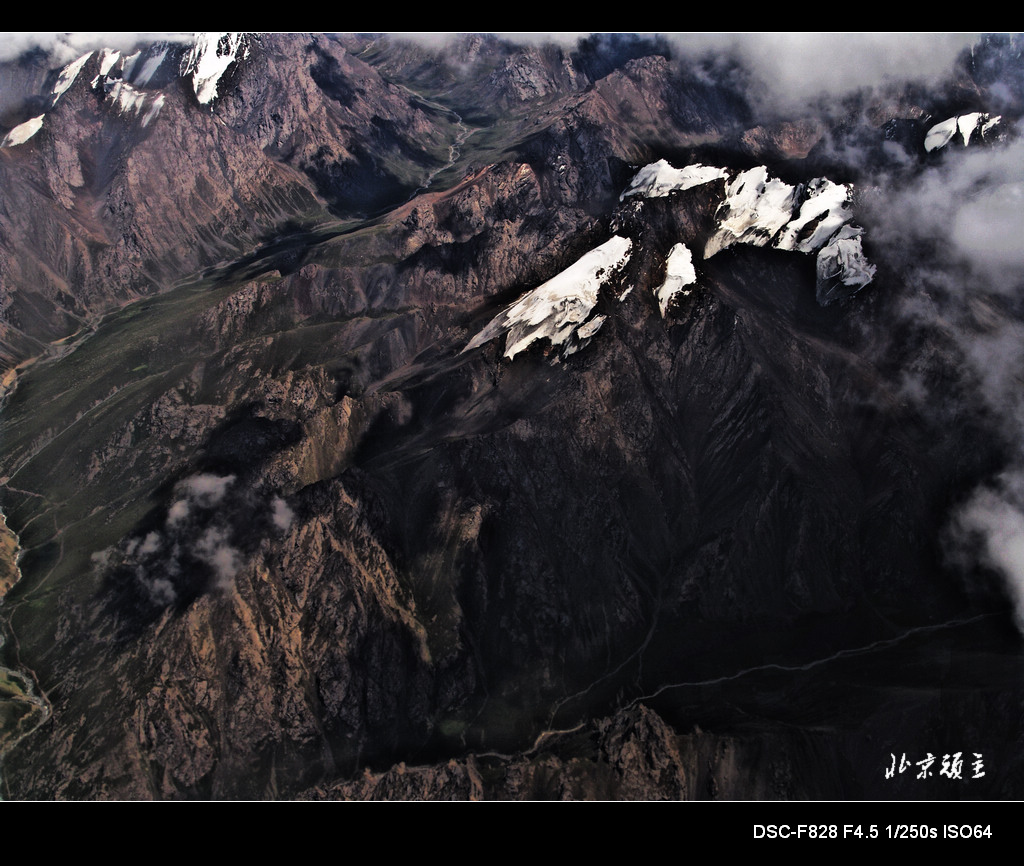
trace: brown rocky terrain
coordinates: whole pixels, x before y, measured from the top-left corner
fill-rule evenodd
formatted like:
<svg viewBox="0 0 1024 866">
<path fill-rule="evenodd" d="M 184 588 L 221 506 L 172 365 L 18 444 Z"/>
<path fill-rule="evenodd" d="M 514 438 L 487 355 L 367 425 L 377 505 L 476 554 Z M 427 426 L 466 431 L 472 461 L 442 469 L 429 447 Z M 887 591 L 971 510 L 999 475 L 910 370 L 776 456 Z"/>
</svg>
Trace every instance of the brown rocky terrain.
<svg viewBox="0 0 1024 866">
<path fill-rule="evenodd" d="M 298 223 L 327 220 L 329 208 L 342 215 L 375 211 L 447 159 L 450 118 L 410 102 L 405 92 L 384 83 L 367 65 L 353 61 L 337 43 L 319 37 L 303 42 L 267 35 L 238 66 L 232 98 L 221 103 L 216 113 L 198 107 L 193 94 L 176 80 L 159 91 L 163 101 L 156 120 L 145 126 L 89 84 L 99 74 L 99 55 L 95 51 L 47 117 L 44 129 L 24 145 L 0 150 L 0 170 L 5 191 L 0 237 L 6 254 L 1 261 L 4 358 L 8 367 L 39 351 L 40 344 L 67 337 L 115 306 L 173 285 L 181 277 L 234 258 Z"/>
<path fill-rule="evenodd" d="M 958 790 L 883 779 L 890 751 L 966 739 L 988 751 L 1019 740 L 1019 646 L 1000 592 L 969 592 L 944 562 L 937 541 L 950 501 L 1006 458 L 972 412 L 939 424 L 905 397 L 900 370 L 923 330 L 889 324 L 904 288 L 884 263 L 872 289 L 824 308 L 816 302 L 814 259 L 773 249 L 735 248 L 698 264 L 698 284 L 661 315 L 655 294 L 674 243 L 700 248 L 714 226 L 724 181 L 641 202 L 617 200 L 636 167 L 663 155 L 773 159 L 789 173 L 850 131 L 828 118 L 754 121 L 734 81 L 683 65 L 659 44 L 532 49 L 479 39 L 460 79 L 449 55 L 362 38 L 263 36 L 230 71 L 222 97 L 206 107 L 177 78 L 160 85 L 166 101 L 149 127 L 115 116 L 89 87 L 95 56 L 28 143 L 0 150 L 0 271 L 8 363 L 26 361 L 2 406 L 4 511 L 21 544 L 21 579 L 5 595 L 3 663 L 24 675 L 50 708 L 46 722 L 12 736 L 1 767 L 5 798 L 667 799 L 972 798 L 1012 796 L 1020 751 L 1004 746 L 987 782 Z M 502 339 L 462 352 L 496 314 L 618 232 L 634 246 L 620 279 L 602 290 L 596 309 L 608 318 L 587 347 L 563 360 L 542 341 L 509 361 Z M 917 362 L 965 406 L 952 346 L 930 337 Z M 892 122 L 913 122 L 907 99 L 876 103 Z"/>
</svg>

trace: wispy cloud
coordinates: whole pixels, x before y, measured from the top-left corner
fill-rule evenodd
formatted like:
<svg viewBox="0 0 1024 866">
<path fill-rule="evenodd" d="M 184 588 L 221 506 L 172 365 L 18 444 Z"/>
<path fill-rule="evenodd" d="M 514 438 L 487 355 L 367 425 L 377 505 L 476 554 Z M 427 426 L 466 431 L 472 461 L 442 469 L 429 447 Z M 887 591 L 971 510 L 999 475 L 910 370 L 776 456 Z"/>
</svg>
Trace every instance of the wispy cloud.
<svg viewBox="0 0 1024 866">
<path fill-rule="evenodd" d="M 959 53 L 977 39 L 976 33 L 781 32 L 777 33 L 711 34 L 704 36 L 712 47 L 729 45 L 765 85 L 767 98 L 779 108 L 795 109 L 820 97 L 837 97 L 860 89 L 900 82 L 933 82 L 949 75 Z"/>
<path fill-rule="evenodd" d="M 189 42 L 192 37 L 192 33 L 176 32 L 50 32 L 33 31 L 29 32 L 10 32 L 0 33 L 0 61 L 15 59 L 28 50 L 42 49 L 50 53 L 57 64 L 69 62 L 89 51 L 107 47 L 125 51 L 147 41 Z"/>
<path fill-rule="evenodd" d="M 96 566 L 105 572 L 113 569 L 130 580 L 147 608 L 162 609 L 208 590 L 229 590 L 245 561 L 245 551 L 264 537 L 288 532 L 294 520 L 294 512 L 282 496 L 273 496 L 269 503 L 264 495 L 231 475 L 201 473 L 186 478 L 175 485 L 165 516 L 157 527 L 126 539 L 118 546 L 95 558 Z"/>
<path fill-rule="evenodd" d="M 903 299 L 897 310 L 903 320 L 927 329 L 956 355 L 946 368 L 960 379 L 952 389 L 947 379 L 942 390 L 930 390 L 923 378 L 908 372 L 903 393 L 933 420 L 948 416 L 951 402 L 981 426 L 991 441 L 978 444 L 1008 454 L 1008 464 L 996 477 L 984 480 L 950 513 L 944 544 L 949 561 L 969 574 L 980 565 L 1001 575 L 1024 632 L 1024 319 L 1024 151 L 1024 141 L 1014 140 L 995 146 L 966 149 L 961 146 L 949 149 L 939 162 L 904 182 L 893 176 L 877 177 L 873 194 L 866 196 L 867 218 L 876 250 L 902 282 Z"/>
</svg>

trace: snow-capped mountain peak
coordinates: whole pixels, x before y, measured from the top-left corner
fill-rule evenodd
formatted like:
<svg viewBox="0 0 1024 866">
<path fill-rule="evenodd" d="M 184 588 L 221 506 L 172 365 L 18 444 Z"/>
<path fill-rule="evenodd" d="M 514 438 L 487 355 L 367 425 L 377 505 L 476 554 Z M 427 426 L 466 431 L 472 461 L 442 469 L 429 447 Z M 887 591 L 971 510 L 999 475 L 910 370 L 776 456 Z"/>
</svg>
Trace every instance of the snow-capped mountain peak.
<svg viewBox="0 0 1024 866">
<path fill-rule="evenodd" d="M 861 241 L 863 229 L 852 224 L 852 187 L 818 177 L 805 184 L 792 185 L 770 175 L 766 166 L 758 166 L 732 175 L 725 169 L 696 164 L 677 170 L 663 160 L 640 169 L 622 196 L 663 197 L 672 191 L 689 189 L 723 177 L 727 179 L 724 198 L 717 208 L 718 228 L 705 243 L 703 257 L 707 259 L 735 244 L 771 247 L 818 255 L 818 301 L 824 305 L 830 302 L 839 294 L 856 292 L 872 281 L 876 269 L 864 257 Z M 671 298 L 681 287 L 669 266 L 665 284 L 657 292 L 663 315 Z M 683 262 L 682 253 L 676 252 L 680 268 Z M 693 282 L 686 267 L 688 283 Z"/>
<path fill-rule="evenodd" d="M 631 196 L 642 196 L 647 198 L 668 196 L 672 192 L 681 191 L 719 179 L 728 179 L 728 173 L 725 169 L 694 164 L 676 170 L 667 160 L 662 159 L 640 169 L 631 181 L 629 187 L 620 195 L 620 202 Z"/>
</svg>

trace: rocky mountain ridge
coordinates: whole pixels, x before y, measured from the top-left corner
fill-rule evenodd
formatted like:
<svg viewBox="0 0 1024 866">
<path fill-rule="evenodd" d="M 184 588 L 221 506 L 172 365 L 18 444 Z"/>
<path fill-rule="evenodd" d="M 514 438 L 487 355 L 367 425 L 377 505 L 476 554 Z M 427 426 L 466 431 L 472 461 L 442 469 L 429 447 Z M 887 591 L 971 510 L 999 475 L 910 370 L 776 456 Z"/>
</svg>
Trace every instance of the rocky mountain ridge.
<svg viewBox="0 0 1024 866">
<path fill-rule="evenodd" d="M 885 136 L 914 117 L 903 160 L 911 174 L 946 156 L 925 151 L 929 112 L 905 93 L 846 120 L 759 117 L 739 75 L 723 57 L 694 63 L 642 38 L 537 48 L 470 36 L 461 78 L 451 52 L 369 37 L 263 35 L 224 43 L 241 51 L 207 102 L 209 77 L 180 81 L 184 48 L 139 55 L 131 69 L 110 55 L 90 54 L 31 139 L 1 150 L 0 266 L 7 360 L 20 368 L 3 405 L 3 510 L 20 540 L 21 579 L 5 594 L 3 664 L 30 682 L 49 717 L 18 729 L 2 759 L 5 798 L 949 797 L 949 789 L 887 783 L 880 768 L 896 745 L 884 732 L 909 720 L 937 741 L 1016 742 L 1019 651 L 1000 592 L 971 590 L 944 564 L 937 542 L 950 501 L 1007 458 L 976 412 L 937 422 L 904 397 L 903 370 L 954 381 L 955 349 L 921 326 L 893 321 L 903 287 L 878 213 L 849 205 L 866 171 L 852 160 L 818 183 L 840 137 Z M 807 214 L 791 202 L 784 244 L 707 246 L 740 210 L 735 185 L 769 155 L 764 177 L 830 206 Z M 874 282 L 822 298 L 817 263 L 785 248 L 823 247 L 856 216 Z M 626 191 L 656 164 L 722 166 L 708 182 L 641 200 Z M 1019 752 L 1002 751 L 988 783 L 955 791 L 959 798 L 1012 796 Z M 142 109 L 124 111 L 122 95 L 138 84 Z"/>
</svg>

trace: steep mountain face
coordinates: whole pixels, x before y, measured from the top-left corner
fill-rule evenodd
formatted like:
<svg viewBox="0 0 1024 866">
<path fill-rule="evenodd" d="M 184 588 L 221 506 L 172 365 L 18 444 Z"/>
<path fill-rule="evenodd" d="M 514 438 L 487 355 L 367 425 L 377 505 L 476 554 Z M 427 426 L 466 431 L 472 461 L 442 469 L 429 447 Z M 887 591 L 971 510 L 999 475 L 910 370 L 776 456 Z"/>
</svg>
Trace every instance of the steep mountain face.
<svg viewBox="0 0 1024 866">
<path fill-rule="evenodd" d="M 851 142 L 867 140 L 912 182 L 968 147 L 931 154 L 924 141 L 950 100 L 901 90 L 809 117 L 760 116 L 738 60 L 682 54 L 660 39 L 595 37 L 572 48 L 517 46 L 485 36 L 435 48 L 383 38 L 228 34 L 84 58 L 75 76 L 23 74 L 8 128 L 43 117 L 0 149 L 0 258 L 7 393 L 0 417 L 4 514 L 17 539 L 4 544 L 0 702 L 3 796 L 14 798 L 990 798 L 1019 796 L 1021 654 L 1006 593 L 984 567 L 968 585 L 941 548 L 951 507 L 1012 458 L 1012 447 L 959 369 L 963 351 L 952 325 L 905 314 L 922 300 L 899 255 L 920 236 L 894 240 Z M 984 751 L 991 765 L 985 780 L 885 778 L 891 752 Z M 977 295 L 972 328 L 1019 315 L 1006 296 Z M 934 415 L 909 395 L 910 373 L 920 388 L 943 392 L 949 411 Z M 971 148 L 1006 146 L 995 129 Z"/>
</svg>

